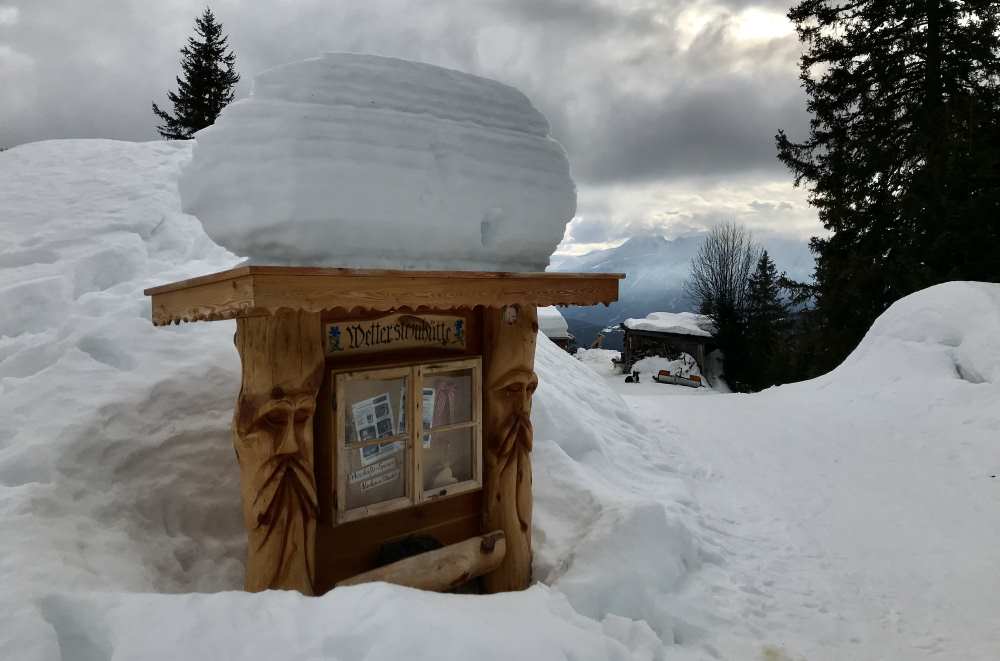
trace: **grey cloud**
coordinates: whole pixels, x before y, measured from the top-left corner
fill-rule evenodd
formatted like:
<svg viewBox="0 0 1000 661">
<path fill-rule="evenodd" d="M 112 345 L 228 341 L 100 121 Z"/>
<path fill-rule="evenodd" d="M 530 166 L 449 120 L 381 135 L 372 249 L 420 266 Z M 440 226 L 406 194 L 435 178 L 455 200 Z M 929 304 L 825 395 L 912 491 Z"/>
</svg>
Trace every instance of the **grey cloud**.
<svg viewBox="0 0 1000 661">
<path fill-rule="evenodd" d="M 753 7 L 784 13 L 787 1 L 762 0 L 491 0 L 469 3 L 440 0 L 371 0 L 363 3 L 346 0 L 216 0 L 210 3 L 229 34 L 243 79 L 239 92 L 246 95 L 254 74 L 275 65 L 329 51 L 370 52 L 415 59 L 495 78 L 521 88 L 550 120 L 552 134 L 565 145 L 581 191 L 607 185 L 690 180 L 693 192 L 705 181 L 726 181 L 749 172 L 773 180 L 791 181 L 776 160 L 772 137 L 779 127 L 798 135 L 806 129 L 805 105 L 796 76 L 797 45 L 794 36 L 751 42 L 733 40 L 732 17 L 720 13 L 695 36 L 682 32 L 679 16 L 699 5 L 735 11 Z M 3 0 L 20 8 L 17 25 L 0 25 L 0 82 L 7 100 L 0 103 L 0 146 L 47 138 L 100 137 L 141 140 L 157 138 L 150 102 L 163 103 L 178 71 L 178 54 L 205 0 Z M 576 242 L 600 236 L 603 222 L 609 237 L 662 222 L 663 211 L 652 221 L 614 209 L 580 210 L 585 221 L 568 233 Z M 674 225 L 712 222 L 681 210 L 671 218 Z M 5 66 L 3 52 L 16 53 L 16 66 Z"/>
<path fill-rule="evenodd" d="M 748 44 L 735 42 L 732 35 L 733 16 L 722 15 L 705 25 L 687 49 L 679 49 L 678 11 L 693 5 L 689 2 L 659 3 L 655 12 L 644 5 L 637 9 L 626 5 L 611 13 L 606 5 L 589 2 L 523 2 L 491 4 L 526 19 L 520 37 L 543 68 L 560 76 L 539 78 L 517 69 L 484 73 L 508 76 L 528 94 L 551 120 L 553 134 L 564 143 L 574 166 L 574 175 L 589 183 L 645 181 L 683 176 L 759 170 L 785 174 L 776 158 L 773 137 L 780 127 L 800 135 L 806 128 L 805 102 L 795 71 L 799 45 L 793 35 Z M 731 7 L 766 6 L 770 3 L 734 2 Z"/>
<path fill-rule="evenodd" d="M 150 101 L 166 104 L 166 91 L 177 87 L 174 78 L 179 72 L 179 50 L 191 32 L 194 18 L 204 8 L 204 0 L 90 0 L 9 0 L 21 8 L 16 28 L 0 27 L 0 46 L 6 45 L 32 59 L 32 79 L 12 81 L 30 91 L 30 103 L 0 118 L 0 145 L 50 138 L 102 137 L 138 140 L 157 139 Z M 278 64 L 332 50 L 373 52 L 425 60 L 447 66 L 464 68 L 475 59 L 474 40 L 461 25 L 456 26 L 444 3 L 392 1 L 373 3 L 306 1 L 291 3 L 242 2 L 231 0 L 210 3 L 229 34 L 243 79 L 238 91 L 245 96 L 255 73 Z"/>
<path fill-rule="evenodd" d="M 803 100 L 795 89 L 778 92 L 759 88 L 739 78 L 725 77 L 706 87 L 688 92 L 683 96 L 667 95 L 653 101 L 621 95 L 615 96 L 604 109 L 603 125 L 606 131 L 591 136 L 589 146 L 599 158 L 576 160 L 578 174 L 584 179 L 596 182 L 621 181 L 646 181 L 663 177 L 715 174 L 719 175 L 758 170 L 782 171 L 776 158 L 773 137 L 778 128 L 799 129 L 804 123 L 801 109 Z"/>
<path fill-rule="evenodd" d="M 786 201 L 776 202 L 770 202 L 755 200 L 748 204 L 749 207 L 755 211 L 766 213 L 770 212 L 791 210 L 795 207 L 791 203 Z"/>
<path fill-rule="evenodd" d="M 581 38 L 610 31 L 625 31 L 637 34 L 651 34 L 657 31 L 656 24 L 657 10 L 647 6 L 629 7 L 626 2 L 615 5 L 585 0 L 493 0 L 488 3 L 493 11 L 517 22 L 537 26 L 545 24 L 546 28 L 557 26 L 573 31 Z M 668 7 L 671 3 L 661 3 L 659 7 Z"/>
<path fill-rule="evenodd" d="M 581 217 L 573 220 L 568 227 L 568 238 L 571 243 L 591 244 L 607 242 L 615 239 L 610 235 L 616 226 L 606 217 L 598 218 L 591 218 Z"/>
<path fill-rule="evenodd" d="M 741 48 L 725 38 L 725 18 L 705 27 L 688 50 L 678 51 L 677 15 L 692 3 L 602 3 L 591 0 L 493 0 L 485 4 L 386 0 L 368 3 L 305 1 L 277 4 L 229 2 L 215 5 L 237 53 L 245 94 L 254 73 L 270 66 L 332 50 L 367 51 L 418 59 L 495 77 L 523 88 L 550 119 L 554 136 L 565 144 L 577 176 L 588 182 L 647 180 L 659 177 L 761 168 L 778 171 L 772 141 L 777 128 L 804 126 L 804 104 L 794 76 L 795 39 Z M 177 72 L 177 54 L 202 3 L 198 0 L 151 3 L 138 0 L 33 0 L 22 8 L 19 26 L 0 35 L 35 60 L 36 90 L 31 108 L 1 120 L 7 143 L 45 138 L 91 136 L 149 140 L 156 137 L 149 101 L 162 102 Z M 743 72 L 730 70 L 743 59 L 754 64 Z M 733 10 L 751 5 L 747 2 L 729 2 Z M 508 44 L 489 39 L 499 31 Z"/>
</svg>

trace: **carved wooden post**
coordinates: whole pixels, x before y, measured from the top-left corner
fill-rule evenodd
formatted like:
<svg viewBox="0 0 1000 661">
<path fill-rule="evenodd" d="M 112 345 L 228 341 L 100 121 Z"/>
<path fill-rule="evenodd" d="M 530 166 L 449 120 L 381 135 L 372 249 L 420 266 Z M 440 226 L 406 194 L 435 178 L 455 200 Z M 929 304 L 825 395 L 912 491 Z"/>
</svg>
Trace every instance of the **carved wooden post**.
<svg viewBox="0 0 1000 661">
<path fill-rule="evenodd" d="M 283 310 L 271 316 L 238 318 L 235 342 L 242 364 L 242 383 L 234 418 L 234 443 L 241 473 L 241 492 L 248 543 L 245 587 L 249 591 L 272 589 L 294 589 L 308 595 L 314 594 L 314 556 L 317 501 L 313 453 L 313 417 L 316 405 L 316 396 L 322 382 L 324 359 L 320 318 L 317 313 Z"/>
<path fill-rule="evenodd" d="M 531 577 L 531 559 L 532 474 L 531 470 L 532 428 L 530 419 L 531 397 L 537 385 L 537 379 L 534 373 L 534 357 L 537 329 L 537 312 L 535 306 L 519 306 L 499 309 L 487 308 L 484 314 L 484 352 L 487 359 L 484 374 L 485 395 L 484 454 L 485 461 L 483 518 L 485 530 L 503 529 L 506 537 L 506 554 L 498 569 L 483 577 L 487 591 L 492 592 L 519 590 L 528 587 Z"/>
</svg>

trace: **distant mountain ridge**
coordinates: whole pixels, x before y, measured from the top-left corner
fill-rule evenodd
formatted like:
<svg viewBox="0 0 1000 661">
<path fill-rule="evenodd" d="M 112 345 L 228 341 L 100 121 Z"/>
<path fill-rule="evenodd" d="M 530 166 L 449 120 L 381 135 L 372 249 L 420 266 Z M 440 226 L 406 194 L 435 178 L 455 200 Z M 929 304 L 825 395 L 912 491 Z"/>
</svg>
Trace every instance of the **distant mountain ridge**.
<svg viewBox="0 0 1000 661">
<path fill-rule="evenodd" d="M 609 306 L 573 307 L 562 310 L 569 326 L 581 346 L 589 346 L 600 329 L 617 324 L 629 317 L 643 317 L 654 311 L 671 312 L 694 311 L 695 306 L 684 291 L 684 283 L 689 274 L 691 261 L 704 239 L 704 235 L 689 235 L 669 240 L 657 234 L 635 235 L 616 247 L 576 256 L 554 255 L 548 271 L 579 272 L 623 272 L 627 278 L 621 282 L 619 301 Z M 806 241 L 774 236 L 757 239 L 768 251 L 780 271 L 787 271 L 789 276 L 798 279 L 809 279 L 815 264 Z M 608 336 L 605 343 L 606 348 L 619 348 L 620 338 Z"/>
</svg>

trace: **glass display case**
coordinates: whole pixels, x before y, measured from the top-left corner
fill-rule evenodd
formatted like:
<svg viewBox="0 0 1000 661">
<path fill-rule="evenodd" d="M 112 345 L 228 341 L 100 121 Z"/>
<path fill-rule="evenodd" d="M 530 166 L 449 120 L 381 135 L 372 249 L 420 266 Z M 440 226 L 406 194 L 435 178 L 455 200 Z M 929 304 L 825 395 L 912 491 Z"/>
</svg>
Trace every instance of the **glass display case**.
<svg viewBox="0 0 1000 661">
<path fill-rule="evenodd" d="M 398 367 L 348 371 L 334 374 L 334 400 L 336 439 L 336 521 L 340 523 L 400 509 L 481 488 L 482 484 L 482 415 L 481 362 L 478 357 L 407 365 Z"/>
</svg>

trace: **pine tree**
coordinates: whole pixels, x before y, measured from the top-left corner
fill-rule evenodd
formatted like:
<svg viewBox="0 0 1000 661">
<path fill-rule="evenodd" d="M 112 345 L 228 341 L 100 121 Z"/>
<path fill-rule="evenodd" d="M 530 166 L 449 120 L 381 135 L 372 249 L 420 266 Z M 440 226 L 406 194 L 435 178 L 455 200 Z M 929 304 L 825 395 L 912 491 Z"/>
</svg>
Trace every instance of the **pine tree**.
<svg viewBox="0 0 1000 661">
<path fill-rule="evenodd" d="M 782 344 L 788 311 L 782 297 L 778 273 L 775 265 L 765 249 L 757 260 L 755 272 L 749 277 L 746 319 L 749 372 L 747 382 L 752 390 L 758 390 L 774 385 L 782 380 L 786 358 L 781 354 Z"/>
<path fill-rule="evenodd" d="M 1000 274 L 1000 86 L 1000 2 L 993 0 L 928 0 L 913 2 L 802 0 L 788 14 L 806 48 L 800 62 L 800 74 L 812 116 L 808 139 L 794 143 L 780 130 L 776 137 L 779 157 L 794 173 L 796 185 L 807 181 L 811 200 L 830 236 L 812 239 L 811 247 L 817 256 L 816 307 L 825 327 L 827 355 L 819 366 L 828 368 L 836 364 L 855 346 L 874 319 L 895 300 L 920 288 L 951 279 L 996 280 Z"/>
<path fill-rule="evenodd" d="M 223 34 L 223 28 L 208 7 L 195 21 L 195 37 L 189 37 L 187 45 L 180 50 L 183 77 L 176 77 L 178 92 L 168 92 L 168 97 L 174 108 L 174 116 L 160 109 L 156 103 L 152 104 L 153 112 L 164 122 L 156 129 L 165 139 L 191 139 L 194 133 L 214 123 L 223 108 L 234 99 L 234 88 L 240 78 L 235 69 L 235 54 L 228 47 L 228 36 Z"/>
</svg>

